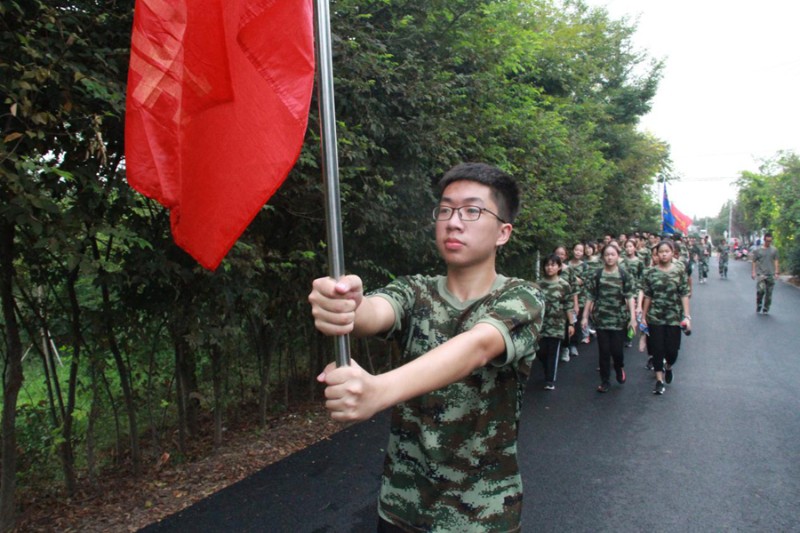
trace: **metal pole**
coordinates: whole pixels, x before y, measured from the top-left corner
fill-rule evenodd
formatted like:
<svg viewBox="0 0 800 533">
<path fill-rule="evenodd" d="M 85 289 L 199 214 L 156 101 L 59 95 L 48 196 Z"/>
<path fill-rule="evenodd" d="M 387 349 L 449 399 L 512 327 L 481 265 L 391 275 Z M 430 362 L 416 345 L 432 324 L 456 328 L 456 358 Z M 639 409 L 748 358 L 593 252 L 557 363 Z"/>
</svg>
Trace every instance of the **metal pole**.
<svg viewBox="0 0 800 533">
<path fill-rule="evenodd" d="M 329 0 L 316 0 L 317 51 L 318 65 L 317 73 L 321 143 L 323 162 L 323 175 L 325 187 L 325 199 L 328 245 L 329 276 L 339 280 L 344 274 L 344 260 L 339 182 L 338 157 L 335 111 Z M 349 335 L 335 337 L 334 350 L 337 366 L 345 366 L 350 364 Z"/>
<path fill-rule="evenodd" d="M 666 231 L 664 224 L 664 215 L 665 217 L 664 208 L 664 197 L 666 189 L 665 190 L 666 184 L 666 178 L 662 174 L 661 179 L 662 188 L 662 193 L 660 197 L 661 229 L 661 235 L 658 237 L 662 238 Z"/>
</svg>

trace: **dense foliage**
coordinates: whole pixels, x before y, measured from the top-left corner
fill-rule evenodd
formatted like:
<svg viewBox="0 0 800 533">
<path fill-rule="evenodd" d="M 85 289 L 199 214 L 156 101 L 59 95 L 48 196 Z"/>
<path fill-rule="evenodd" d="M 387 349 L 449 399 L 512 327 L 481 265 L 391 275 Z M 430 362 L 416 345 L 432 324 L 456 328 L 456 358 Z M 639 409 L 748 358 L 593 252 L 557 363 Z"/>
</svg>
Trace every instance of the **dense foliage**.
<svg viewBox="0 0 800 533">
<path fill-rule="evenodd" d="M 197 435 L 205 417 L 213 419 L 215 443 L 223 442 L 223 426 L 252 411 L 264 423 L 268 412 L 319 395 L 313 376 L 330 358 L 331 344 L 314 333 L 305 300 L 311 279 L 326 272 L 317 116 L 312 112 L 306 145 L 286 184 L 266 206 L 215 274 L 206 273 L 171 242 L 167 212 L 125 184 L 123 135 L 125 86 L 133 2 L 77 0 L 3 0 L 0 4 L 0 96 L 2 100 L 0 151 L 0 280 L 4 372 L 1 518 L 5 529 L 13 522 L 15 482 L 61 479 L 68 493 L 113 462 L 138 471 L 143 463 L 142 441 L 152 453 L 176 447 L 179 455 Z M 373 286 L 402 273 L 440 271 L 431 238 L 432 181 L 460 160 L 481 160 L 499 165 L 522 180 L 524 203 L 511 244 L 502 253 L 500 269 L 509 274 L 532 277 L 534 253 L 560 243 L 638 227 L 657 227 L 658 209 L 648 195 L 654 178 L 666 165 L 669 147 L 635 128 L 656 92 L 662 65 L 631 47 L 634 26 L 572 0 L 435 0 L 423 3 L 400 0 L 337 0 L 332 3 L 339 151 L 347 267 Z M 354 356 L 376 368 L 385 366 L 392 351 L 357 343 Z"/>
<path fill-rule="evenodd" d="M 797 237 L 800 233 L 800 156 L 791 152 L 780 152 L 772 159 L 763 163 L 758 173 L 752 172 L 744 172 L 738 182 L 739 191 L 734 212 L 740 213 L 736 220 L 745 234 L 762 236 L 765 231 L 771 231 L 775 239 L 775 245 L 779 249 L 783 263 L 781 270 L 796 275 L 800 275 L 800 242 Z"/>
</svg>

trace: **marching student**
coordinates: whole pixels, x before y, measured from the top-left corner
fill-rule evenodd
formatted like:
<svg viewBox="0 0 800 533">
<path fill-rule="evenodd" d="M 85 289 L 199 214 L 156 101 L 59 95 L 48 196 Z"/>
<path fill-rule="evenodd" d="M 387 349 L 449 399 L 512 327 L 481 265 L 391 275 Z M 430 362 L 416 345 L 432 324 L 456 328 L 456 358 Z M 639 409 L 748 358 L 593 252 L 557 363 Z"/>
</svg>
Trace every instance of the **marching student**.
<svg viewBox="0 0 800 533">
<path fill-rule="evenodd" d="M 360 277 L 350 274 L 338 280 L 327 277 L 316 279 L 309 297 L 316 328 L 327 335 L 383 336 L 397 341 L 403 350 L 402 365 L 379 375 L 371 375 L 354 361 L 348 366 L 329 365 L 316 379 L 325 384 L 326 407 L 334 420 L 346 422 L 365 420 L 387 408 L 393 408 L 388 444 L 378 503 L 379 531 L 517 531 L 521 530 L 522 485 L 517 456 L 517 434 L 524 390 L 537 347 L 544 308 L 542 291 L 532 282 L 501 276 L 496 271 L 497 249 L 508 242 L 519 207 L 519 189 L 513 178 L 495 167 L 481 163 L 464 163 L 449 170 L 439 183 L 439 202 L 433 211 L 436 246 L 446 265 L 446 276 L 405 275 L 366 296 Z"/>
<path fill-rule="evenodd" d="M 597 392 L 606 393 L 610 387 L 610 368 L 612 358 L 618 384 L 624 384 L 626 380 L 623 350 L 626 326 L 635 330 L 636 324 L 634 303 L 635 285 L 628 274 L 618 264 L 620 252 L 617 246 L 610 243 L 603 250 L 603 266 L 594 272 L 590 270 L 585 281 L 586 285 L 586 303 L 583 311 L 582 326 L 588 327 L 589 317 L 592 316 L 597 334 L 601 383 L 597 388 Z"/>
<path fill-rule="evenodd" d="M 579 299 L 580 287 L 578 283 L 578 275 L 577 271 L 571 268 L 567 260 L 567 252 L 565 246 L 557 246 L 553 253 L 561 259 L 561 268 L 560 277 L 566 281 L 570 287 L 571 309 L 572 316 L 564 328 L 564 342 L 561 343 L 560 355 L 560 359 L 565 362 L 569 362 L 571 356 L 573 355 L 569 348 L 570 342 L 575 331 L 573 326 L 573 333 L 569 333 L 567 329 L 568 325 L 574 325 L 577 321 L 577 317 L 580 311 L 579 304 Z"/>
<path fill-rule="evenodd" d="M 537 356 L 543 367 L 545 375 L 544 390 L 554 390 L 556 381 L 560 348 L 565 341 L 565 330 L 569 339 L 574 333 L 572 318 L 574 311 L 574 292 L 569 283 L 560 275 L 562 271 L 562 261 L 560 256 L 556 254 L 551 254 L 544 259 L 542 267 L 544 277 L 538 283 L 544 295 L 545 309 L 542 325 Z"/>
<path fill-rule="evenodd" d="M 656 381 L 653 393 L 661 396 L 665 391 L 665 385 L 673 382 L 673 367 L 678 357 L 681 341 L 681 328 L 685 330 L 687 334 L 691 332 L 691 319 L 689 305 L 690 288 L 686 271 L 681 265 L 673 261 L 675 248 L 671 241 L 663 240 L 657 246 L 657 263 L 646 272 L 643 281 L 644 300 L 643 305 L 643 323 L 649 330 L 649 340 L 648 347 L 653 357 L 653 363 L 656 376 Z"/>
</svg>

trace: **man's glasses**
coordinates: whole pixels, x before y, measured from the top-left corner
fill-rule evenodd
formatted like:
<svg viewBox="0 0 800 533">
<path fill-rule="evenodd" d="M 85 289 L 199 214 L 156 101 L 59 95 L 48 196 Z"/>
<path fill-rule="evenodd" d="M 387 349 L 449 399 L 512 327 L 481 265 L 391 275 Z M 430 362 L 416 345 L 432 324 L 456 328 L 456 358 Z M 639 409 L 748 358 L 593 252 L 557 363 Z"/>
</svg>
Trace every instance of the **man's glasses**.
<svg viewBox="0 0 800 533">
<path fill-rule="evenodd" d="M 460 220 L 465 221 L 477 221 L 483 212 L 487 212 L 496 217 L 501 223 L 507 223 L 499 215 L 486 208 L 472 205 L 466 205 L 457 208 L 448 206 L 437 206 L 433 211 L 433 219 L 436 221 L 446 221 L 451 219 L 453 215 L 457 212 Z"/>
</svg>

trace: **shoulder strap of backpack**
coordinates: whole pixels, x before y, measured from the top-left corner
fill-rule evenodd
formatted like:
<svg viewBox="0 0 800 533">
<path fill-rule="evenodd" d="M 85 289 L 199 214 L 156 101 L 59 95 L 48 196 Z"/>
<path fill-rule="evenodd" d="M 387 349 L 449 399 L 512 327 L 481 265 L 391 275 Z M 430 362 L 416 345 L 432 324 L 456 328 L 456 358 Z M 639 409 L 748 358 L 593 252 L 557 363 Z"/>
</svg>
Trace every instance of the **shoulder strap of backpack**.
<svg viewBox="0 0 800 533">
<path fill-rule="evenodd" d="M 594 293 L 594 301 L 597 302 L 599 298 L 599 288 L 601 276 L 603 271 L 603 267 L 601 267 L 596 270 L 595 274 Z M 627 292 L 628 286 L 627 287 L 628 278 L 627 274 L 625 270 L 622 266 L 618 266 L 618 269 L 622 284 L 623 297 Z"/>
</svg>

